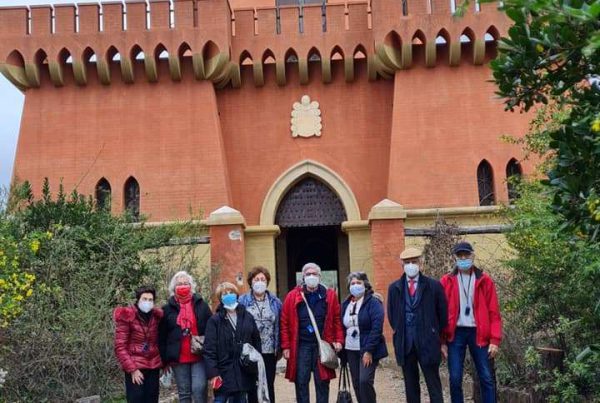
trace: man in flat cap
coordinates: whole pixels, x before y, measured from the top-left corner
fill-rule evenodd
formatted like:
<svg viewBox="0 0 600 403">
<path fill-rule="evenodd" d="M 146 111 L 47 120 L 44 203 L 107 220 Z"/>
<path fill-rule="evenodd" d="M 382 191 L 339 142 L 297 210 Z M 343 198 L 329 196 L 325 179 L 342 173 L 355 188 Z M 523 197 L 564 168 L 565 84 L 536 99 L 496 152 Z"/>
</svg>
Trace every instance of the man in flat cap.
<svg viewBox="0 0 600 403">
<path fill-rule="evenodd" d="M 463 403 L 464 399 L 462 387 L 465 353 L 468 348 L 476 368 L 480 383 L 481 401 L 485 403 L 496 403 L 495 381 L 492 362 L 497 353 L 502 336 L 502 323 L 495 285 L 491 277 L 473 264 L 475 256 L 474 250 L 471 244 L 467 242 L 459 242 L 452 249 L 456 265 L 452 272 L 442 277 L 441 281 L 448 303 L 448 323 L 443 335 L 447 344 L 443 349 L 447 349 L 451 399 L 452 403 Z"/>
<path fill-rule="evenodd" d="M 421 399 L 419 373 L 419 365 L 423 373 L 429 394 L 430 402 L 435 403 L 443 403 L 442 387 L 439 372 L 439 368 L 441 361 L 441 335 L 447 321 L 447 311 L 446 300 L 442 286 L 437 280 L 427 277 L 422 273 L 423 263 L 421 250 L 414 248 L 408 248 L 399 255 L 405 272 L 400 279 L 391 284 L 388 291 L 388 319 L 394 332 L 393 341 L 397 363 L 403 370 L 406 394 L 406 402 L 411 403 L 420 403 Z"/>
</svg>

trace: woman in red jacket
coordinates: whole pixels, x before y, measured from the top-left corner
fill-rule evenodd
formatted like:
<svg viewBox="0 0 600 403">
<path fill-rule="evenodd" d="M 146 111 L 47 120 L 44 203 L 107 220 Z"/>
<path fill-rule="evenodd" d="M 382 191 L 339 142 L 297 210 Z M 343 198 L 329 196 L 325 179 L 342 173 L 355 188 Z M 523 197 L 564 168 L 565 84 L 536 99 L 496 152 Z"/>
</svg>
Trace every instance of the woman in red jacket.
<svg viewBox="0 0 600 403">
<path fill-rule="evenodd" d="M 115 333 L 114 350 L 121 367 L 125 373 L 126 398 L 129 403 L 154 403 L 159 401 L 159 372 L 162 365 L 158 344 L 158 326 L 163 314 L 162 310 L 153 307 L 156 293 L 154 288 L 145 286 L 135 291 L 136 301 L 135 305 L 124 307 L 119 307 L 114 310 Z"/>
</svg>

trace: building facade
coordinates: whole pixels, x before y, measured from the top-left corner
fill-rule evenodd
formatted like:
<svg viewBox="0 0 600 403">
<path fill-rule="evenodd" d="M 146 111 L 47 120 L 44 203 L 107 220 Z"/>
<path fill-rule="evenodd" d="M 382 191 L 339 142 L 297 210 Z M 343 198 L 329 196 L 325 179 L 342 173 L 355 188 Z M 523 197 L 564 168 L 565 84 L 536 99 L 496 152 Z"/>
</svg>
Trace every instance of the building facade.
<svg viewBox="0 0 600 403">
<path fill-rule="evenodd" d="M 427 227 L 439 213 L 462 225 L 492 221 L 496 207 L 514 196 L 506 181 L 507 176 L 528 173 L 519 146 L 501 141 L 503 135 L 521 135 L 527 130 L 527 116 L 504 112 L 502 102 L 495 97 L 488 62 L 495 56 L 498 38 L 507 31 L 510 21 L 491 4 L 473 3 L 463 18 L 453 18 L 451 0 L 377 0 L 281 5 L 251 0 L 153 0 L 51 7 L 0 8 L 0 71 L 26 94 L 14 172 L 17 179 L 29 181 L 39 191 L 44 177 L 94 197 L 117 215 L 127 209 L 154 222 L 185 220 L 198 213 L 210 236 L 210 260 L 228 281 L 241 277 L 247 269 L 260 263 L 276 272 L 272 288 L 283 294 L 296 283 L 297 272 L 306 261 L 319 262 L 330 285 L 341 281 L 350 270 L 368 271 L 380 291 L 402 273 L 397 257 L 406 244 L 406 227 Z"/>
</svg>

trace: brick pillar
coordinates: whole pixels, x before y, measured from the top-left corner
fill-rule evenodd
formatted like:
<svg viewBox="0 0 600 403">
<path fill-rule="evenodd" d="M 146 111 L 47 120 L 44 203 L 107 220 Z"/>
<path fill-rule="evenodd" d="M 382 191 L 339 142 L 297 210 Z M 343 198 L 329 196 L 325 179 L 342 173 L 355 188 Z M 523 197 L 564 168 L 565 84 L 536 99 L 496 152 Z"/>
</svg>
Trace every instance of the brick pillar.
<svg viewBox="0 0 600 403">
<path fill-rule="evenodd" d="M 211 270 L 215 275 L 211 277 L 211 288 L 214 293 L 215 288 L 220 282 L 227 281 L 233 283 L 242 291 L 244 278 L 245 256 L 244 233 L 245 221 L 240 212 L 227 206 L 225 206 L 216 210 L 209 215 L 207 222 L 209 227 L 210 241 L 210 250 Z"/>
<path fill-rule="evenodd" d="M 406 212 L 401 205 L 388 199 L 384 199 L 373 207 L 369 214 L 369 219 L 371 231 L 371 241 L 373 268 L 374 275 L 372 280 L 374 288 L 380 292 L 384 293 L 385 303 L 387 312 L 387 291 L 390 284 L 399 278 L 403 273 L 399 259 L 399 255 L 403 250 L 405 245 L 404 232 L 404 223 L 406 216 Z M 384 328 L 384 334 L 388 343 L 392 342 L 392 332 L 386 317 Z"/>
</svg>

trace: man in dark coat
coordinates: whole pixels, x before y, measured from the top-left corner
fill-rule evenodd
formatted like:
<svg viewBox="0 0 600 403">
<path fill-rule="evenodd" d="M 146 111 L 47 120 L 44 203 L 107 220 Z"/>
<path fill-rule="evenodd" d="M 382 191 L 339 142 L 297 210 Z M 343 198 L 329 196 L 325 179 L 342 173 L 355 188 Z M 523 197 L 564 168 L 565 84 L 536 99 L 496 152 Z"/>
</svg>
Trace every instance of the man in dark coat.
<svg viewBox="0 0 600 403">
<path fill-rule="evenodd" d="M 406 399 L 408 403 L 420 403 L 419 366 L 420 366 L 426 382 L 431 403 L 443 403 L 443 397 L 439 369 L 442 354 L 441 347 L 441 334 L 447 323 L 447 306 L 443 288 L 437 280 L 427 277 L 420 272 L 423 265 L 422 252 L 415 248 L 407 248 L 400 256 L 405 272 L 400 279 L 390 285 L 388 293 L 388 319 L 394 332 L 393 341 L 397 363 L 402 367 L 405 381 Z"/>
</svg>

